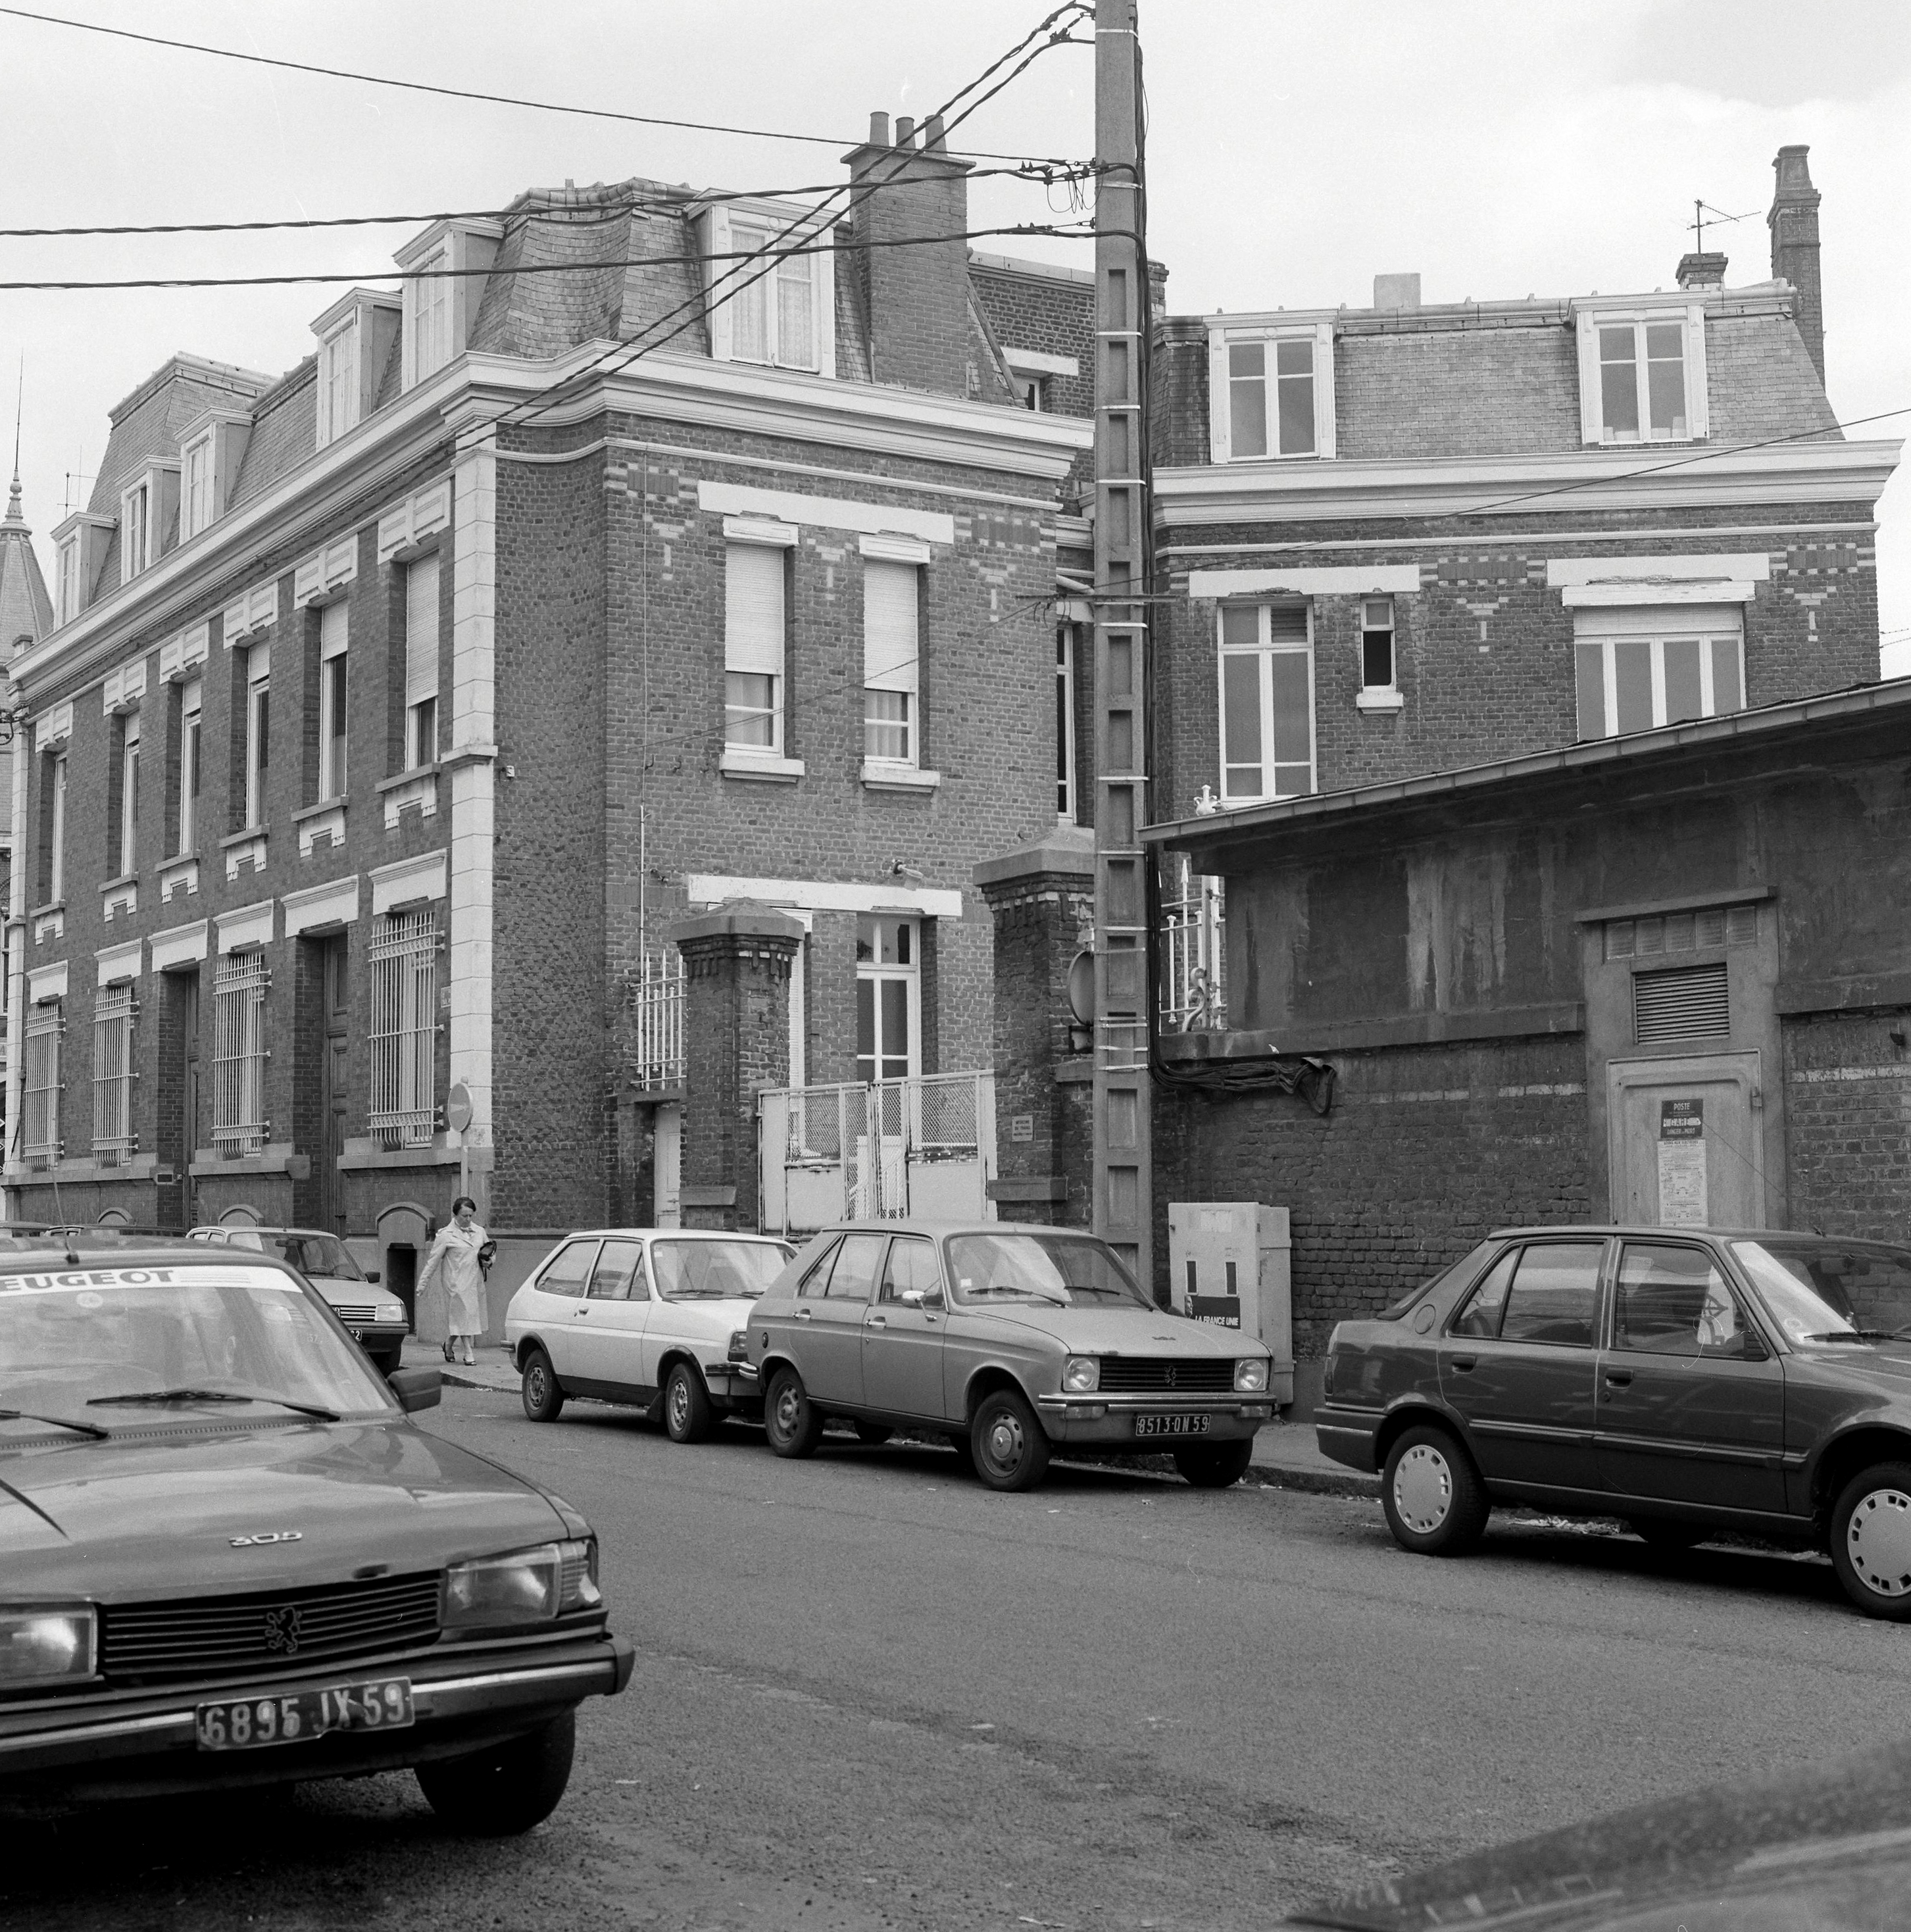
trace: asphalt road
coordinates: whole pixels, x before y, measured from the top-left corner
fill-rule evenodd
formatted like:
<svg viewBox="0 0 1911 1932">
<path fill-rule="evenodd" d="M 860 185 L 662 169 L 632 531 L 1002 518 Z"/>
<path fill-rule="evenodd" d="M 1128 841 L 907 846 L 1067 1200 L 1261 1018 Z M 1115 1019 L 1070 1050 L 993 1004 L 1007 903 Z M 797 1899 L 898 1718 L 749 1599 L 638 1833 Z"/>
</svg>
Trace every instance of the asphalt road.
<svg viewBox="0 0 1911 1932">
<path fill-rule="evenodd" d="M 428 1425 L 550 1484 L 598 1526 L 614 1617 L 639 1653 L 628 1694 L 585 1706 L 571 1792 L 553 1820 L 523 1840 L 472 1842 L 445 1831 L 405 1776 L 231 1801 L 116 1810 L 8 1834 L 0 1869 L 0 1926 L 30 1928 L 644 1928 L 664 1932 L 950 1932 L 1034 1926 L 1204 1932 L 1264 1926 L 1294 1902 L 1382 1874 L 1711 1781 L 1816 1762 L 1904 1733 L 1911 1634 L 1848 1612 L 1823 1563 L 1711 1548 L 1668 1563 L 1620 1535 L 1499 1519 L 1480 1555 L 1444 1563 L 1398 1552 L 1372 1503 L 1252 1487 L 1208 1495 L 1147 1474 L 1060 1465 L 1032 1496 L 998 1497 L 962 1476 L 946 1450 L 831 1442 L 810 1463 L 778 1462 L 749 1430 L 684 1449 L 623 1412 L 574 1404 L 556 1426 L 531 1426 L 509 1397 L 454 1389 Z"/>
</svg>

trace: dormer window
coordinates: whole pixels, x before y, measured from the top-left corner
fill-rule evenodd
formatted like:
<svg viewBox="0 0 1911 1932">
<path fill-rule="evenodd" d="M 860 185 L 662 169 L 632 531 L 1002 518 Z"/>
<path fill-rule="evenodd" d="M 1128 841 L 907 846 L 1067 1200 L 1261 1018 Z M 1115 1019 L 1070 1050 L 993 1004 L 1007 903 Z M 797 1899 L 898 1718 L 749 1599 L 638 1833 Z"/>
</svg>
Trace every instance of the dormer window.
<svg viewBox="0 0 1911 1932">
<path fill-rule="evenodd" d="M 316 378 L 316 445 L 322 449 L 350 431 L 372 412 L 400 317 L 400 297 L 388 292 L 360 288 L 352 290 L 326 310 L 312 326 L 317 343 Z M 428 327 L 441 333 L 448 322 L 434 319 Z M 441 280 L 424 286 L 443 292 L 449 285 Z M 430 366 L 436 368 L 450 358 L 447 352 Z M 448 254 L 448 244 L 432 258 Z"/>
<path fill-rule="evenodd" d="M 1699 440 L 1708 434 L 1704 307 L 1681 292 L 1676 301 L 1635 298 L 1576 303 L 1582 440 L 1587 444 L 1621 445 Z"/>
<path fill-rule="evenodd" d="M 182 451 L 181 541 L 184 541 L 209 526 L 214 516 L 213 481 L 214 464 L 214 435 L 210 429 Z"/>
<path fill-rule="evenodd" d="M 153 521 L 152 492 L 148 482 L 144 480 L 122 496 L 121 558 L 122 584 L 128 582 L 147 568 L 153 559 L 148 555 Z"/>
<path fill-rule="evenodd" d="M 179 542 L 183 544 L 208 529 L 223 513 L 250 432 L 250 417 L 239 410 L 216 409 L 206 412 L 184 425 L 182 431 L 178 483 Z"/>
<path fill-rule="evenodd" d="M 318 361 L 317 443 L 322 448 L 355 425 L 358 419 L 358 332 L 355 316 L 336 328 L 320 344 Z"/>
<path fill-rule="evenodd" d="M 1215 463 L 1332 457 L 1336 452 L 1332 322 L 1325 320 L 1281 321 L 1217 327 L 1210 332 L 1210 440 Z"/>
<path fill-rule="evenodd" d="M 828 252 L 791 253 L 816 248 L 827 232 L 808 224 L 803 211 L 738 204 L 712 207 L 703 217 L 712 355 L 715 358 L 834 375 L 833 268 Z"/>
<path fill-rule="evenodd" d="M 408 388 L 456 359 L 468 346 L 488 270 L 495 256 L 503 229 L 496 222 L 436 223 L 394 257 L 405 277 L 402 290 L 403 386 Z"/>
<path fill-rule="evenodd" d="M 80 535 L 76 532 L 59 543 L 57 553 L 56 595 L 56 624 L 62 626 L 77 616 L 82 607 L 81 562 L 82 547 Z"/>
</svg>

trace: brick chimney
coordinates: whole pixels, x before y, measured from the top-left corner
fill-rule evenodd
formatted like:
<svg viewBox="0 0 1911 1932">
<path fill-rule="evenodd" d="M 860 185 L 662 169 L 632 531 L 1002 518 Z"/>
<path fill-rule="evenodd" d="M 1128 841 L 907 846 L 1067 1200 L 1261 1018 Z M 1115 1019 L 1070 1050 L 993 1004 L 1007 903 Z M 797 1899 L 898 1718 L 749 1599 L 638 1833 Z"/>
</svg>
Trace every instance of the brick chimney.
<svg viewBox="0 0 1911 1932">
<path fill-rule="evenodd" d="M 920 132 L 907 117 L 898 117 L 892 143 L 886 114 L 872 113 L 869 141 L 846 155 L 854 194 L 850 220 L 855 241 L 872 244 L 856 260 L 866 300 L 874 380 L 958 398 L 970 394 L 973 353 L 969 325 L 966 179 L 970 165 L 950 156 L 940 117 L 931 117 Z M 918 237 L 951 238 L 902 246 Z"/>
<path fill-rule="evenodd" d="M 1680 288 L 1690 290 L 1722 287 L 1728 264 L 1728 258 L 1721 253 L 1709 252 L 1689 252 L 1682 257 L 1676 268 L 1676 280 Z"/>
<path fill-rule="evenodd" d="M 1811 183 L 1808 163 L 1808 146 L 1801 144 L 1780 147 L 1774 164 L 1776 176 L 1774 200 L 1767 218 L 1771 236 L 1772 274 L 1790 283 L 1796 292 L 1794 310 L 1796 324 L 1822 383 L 1826 377 L 1818 211 L 1822 196 Z"/>
</svg>

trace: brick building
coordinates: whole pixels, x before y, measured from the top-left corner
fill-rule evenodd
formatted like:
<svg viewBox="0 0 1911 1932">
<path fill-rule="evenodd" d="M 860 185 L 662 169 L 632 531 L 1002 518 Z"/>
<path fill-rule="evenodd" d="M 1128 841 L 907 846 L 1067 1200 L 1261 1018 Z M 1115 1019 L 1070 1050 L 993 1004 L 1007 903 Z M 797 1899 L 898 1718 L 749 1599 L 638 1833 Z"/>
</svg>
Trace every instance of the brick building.
<svg viewBox="0 0 1911 1932">
<path fill-rule="evenodd" d="M 314 355 L 280 379 L 176 355 L 117 407 L 92 501 L 56 530 L 56 624 L 9 667 L 32 723 L 14 787 L 13 1004 L 8 1190 L 21 1210 L 119 1217 L 172 1226 L 245 1213 L 377 1238 L 398 1275 L 469 1168 L 491 1226 L 526 1234 L 614 1218 L 754 1223 L 754 1088 L 986 1066 L 992 1024 L 991 928 L 968 882 L 974 864 L 1057 822 L 1057 577 L 1085 535 L 1074 495 L 1090 426 L 1070 413 L 1085 358 L 1041 316 L 1082 298 L 1066 273 L 968 256 L 964 170 L 939 139 L 883 118 L 848 160 L 852 211 L 833 230 L 806 207 L 641 182 L 524 195 L 498 220 L 440 222 L 398 250 L 403 292 L 353 288 L 316 320 Z M 760 1037 L 697 1078 L 717 1015 L 734 1009 Z M 736 260 L 772 239 L 806 248 L 752 280 Z M 446 1095 L 460 1083 L 474 1109 L 466 1148 L 444 1123 Z"/>
</svg>

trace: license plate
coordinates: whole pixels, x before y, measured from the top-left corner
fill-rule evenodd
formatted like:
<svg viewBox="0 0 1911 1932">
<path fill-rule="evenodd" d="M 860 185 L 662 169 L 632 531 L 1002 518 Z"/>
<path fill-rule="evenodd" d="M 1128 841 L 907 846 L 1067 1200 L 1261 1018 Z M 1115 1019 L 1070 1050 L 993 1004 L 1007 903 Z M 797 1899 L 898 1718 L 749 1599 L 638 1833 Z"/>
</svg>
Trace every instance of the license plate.
<svg viewBox="0 0 1911 1932">
<path fill-rule="evenodd" d="M 198 1748 L 209 1750 L 245 1749 L 305 1742 L 334 1731 L 367 1732 L 410 1727 L 415 1722 L 411 1684 L 407 1678 L 394 1678 L 353 1683 L 294 1694 L 200 1704 L 195 1709 Z"/>
<path fill-rule="evenodd" d="M 348 1328 L 348 1333 L 355 1342 L 362 1342 L 364 1332 L 363 1329 L 356 1327 Z"/>
<path fill-rule="evenodd" d="M 1210 1418 L 1205 1413 L 1184 1413 L 1138 1416 L 1136 1420 L 1136 1435 L 1141 1436 L 1195 1435 L 1209 1432 Z"/>
</svg>

